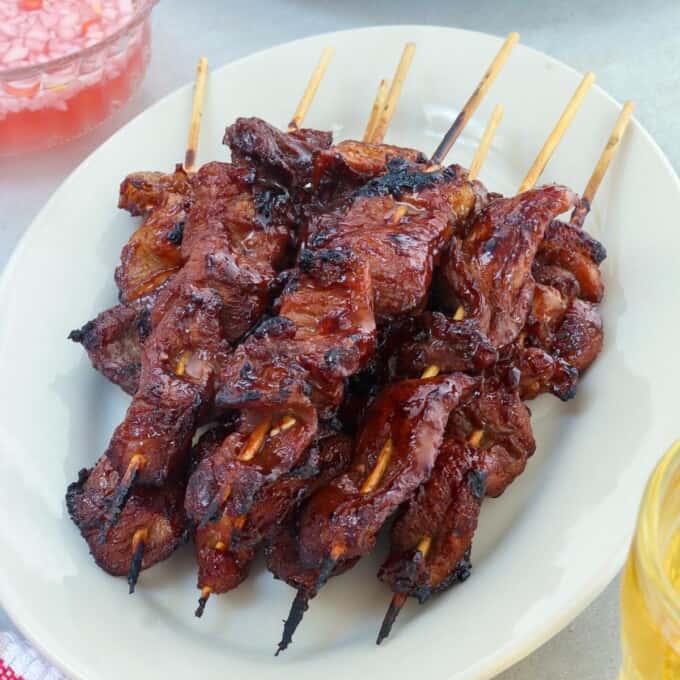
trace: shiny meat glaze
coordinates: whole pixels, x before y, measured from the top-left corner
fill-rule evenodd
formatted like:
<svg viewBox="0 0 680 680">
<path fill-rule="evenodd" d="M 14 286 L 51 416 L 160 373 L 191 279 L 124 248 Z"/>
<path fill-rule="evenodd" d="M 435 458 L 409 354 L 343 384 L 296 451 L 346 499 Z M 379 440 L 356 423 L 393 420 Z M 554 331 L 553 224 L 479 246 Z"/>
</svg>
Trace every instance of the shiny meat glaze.
<svg viewBox="0 0 680 680">
<path fill-rule="evenodd" d="M 239 528 L 235 529 L 229 517 L 224 517 L 195 531 L 196 556 L 198 567 L 198 588 L 210 587 L 213 593 L 222 593 L 234 588 L 247 576 L 249 567 L 261 543 L 277 532 L 300 502 L 321 485 L 326 483 L 346 467 L 350 459 L 352 448 L 352 439 L 340 434 L 330 434 L 323 437 L 308 449 L 307 456 L 302 465 L 262 488 Z M 220 551 L 214 547 L 220 542 L 229 547 Z"/>
<path fill-rule="evenodd" d="M 554 221 L 547 231 L 533 266 L 533 273 L 536 283 L 532 305 L 521 339 L 517 346 L 505 352 L 504 363 L 513 362 L 521 371 L 521 390 L 523 398 L 530 399 L 549 391 L 565 401 L 575 395 L 579 375 L 589 367 L 601 351 L 603 343 L 603 328 L 600 314 L 595 302 L 601 300 L 604 292 L 599 266 L 606 254 L 602 245 L 577 226 Z"/>
<path fill-rule="evenodd" d="M 424 601 L 432 594 L 466 578 L 470 570 L 469 554 L 483 495 L 498 497 L 525 468 L 526 462 L 536 450 L 528 410 L 521 400 L 516 386 L 494 379 L 485 379 L 475 397 L 452 414 L 447 426 L 445 437 L 431 476 L 418 490 L 404 508 L 391 530 L 391 553 L 379 572 L 379 578 L 390 585 L 394 592 L 402 592 Z M 472 433 L 480 430 L 484 433 L 476 447 L 469 443 Z M 418 548 L 425 536 L 431 540 L 425 556 Z"/>
<path fill-rule="evenodd" d="M 150 293 L 176 272 L 182 265 L 180 246 L 186 215 L 193 199 L 193 178 L 185 173 L 179 165 L 173 174 L 149 173 L 135 173 L 127 177 L 121 184 L 119 198 L 119 207 L 126 209 L 133 215 L 142 215 L 144 220 L 122 249 L 120 265 L 116 269 L 115 278 L 119 291 L 121 302 L 129 302 Z"/>
<path fill-rule="evenodd" d="M 191 192 L 191 177 L 184 170 L 181 164 L 177 164 L 173 173 L 151 172 L 136 172 L 129 175 L 122 181 L 119 191 L 118 207 L 127 211 L 132 215 L 145 217 L 166 202 L 168 194 L 189 196 Z"/>
<path fill-rule="evenodd" d="M 262 225 L 253 219 L 253 201 L 242 199 L 252 180 L 249 171 L 225 164 L 213 163 L 200 169 L 192 207 L 187 217 L 182 247 L 186 262 L 158 298 L 151 316 L 152 331 L 143 348 L 139 388 L 122 424 L 116 429 L 107 454 L 122 475 L 136 454 L 145 455 L 146 463 L 138 474 L 138 483 L 161 484 L 174 467 L 183 464 L 196 423 L 211 403 L 216 359 L 227 350 L 226 343 L 235 341 L 247 331 L 264 311 L 269 301 L 269 285 L 276 276 L 275 264 L 283 257 L 287 242 L 287 228 L 273 224 Z"/>
<path fill-rule="evenodd" d="M 403 381 L 387 388 L 375 401 L 359 436 L 351 469 L 315 493 L 303 508 L 299 523 L 298 543 L 303 565 L 319 568 L 338 549 L 342 560 L 365 555 L 374 546 L 377 533 L 384 523 L 430 474 L 440 447 L 449 415 L 474 389 L 475 381 L 461 373 L 432 379 Z M 380 453 L 389 438 L 392 442 L 392 453 L 384 474 L 373 489 L 362 492 L 362 486 L 374 467 Z"/>
<path fill-rule="evenodd" d="M 160 488 L 138 488 L 133 490 L 116 526 L 109 532 L 106 542 L 98 541 L 100 529 L 106 515 L 108 506 L 120 479 L 118 474 L 106 456 L 102 456 L 92 470 L 80 470 L 78 481 L 68 487 L 66 501 L 69 514 L 85 539 L 97 564 L 108 573 L 119 576 L 128 574 L 133 556 L 133 536 L 138 529 L 147 529 L 148 534 L 141 566 L 145 569 L 167 558 L 182 542 L 186 526 L 182 504 L 184 492 L 184 482 L 181 474 Z"/>
<path fill-rule="evenodd" d="M 421 374 L 426 367 L 435 365 L 444 373 L 456 371 L 478 372 L 493 365 L 498 357 L 497 350 L 478 328 L 474 320 L 456 321 L 439 312 L 426 312 L 417 319 L 412 337 L 407 339 L 398 349 L 396 356 L 396 374 L 402 377 L 414 377 Z"/>
<path fill-rule="evenodd" d="M 123 249 L 122 261 L 117 274 L 121 284 L 122 299 L 132 299 L 136 310 L 138 300 L 149 300 L 158 291 L 158 287 L 168 282 L 187 258 L 182 252 L 186 212 L 193 202 L 195 186 L 203 195 L 212 193 L 218 210 L 220 203 L 233 197 L 233 188 L 223 179 L 229 176 L 222 163 L 209 163 L 193 175 L 188 175 L 179 164 L 174 173 L 146 172 L 131 173 L 120 186 L 119 207 L 146 219 Z M 92 341 L 85 346 L 95 367 L 130 394 L 134 394 L 138 383 L 140 349 L 134 324 L 141 320 L 124 306 L 116 306 L 82 327 Z M 246 190 L 242 195 L 243 217 L 251 217 L 261 226 L 284 222 L 289 229 L 297 222 L 296 208 L 282 189 L 271 185 L 264 168 L 256 168 L 251 200 Z M 328 146 L 328 134 L 305 129 L 294 134 L 301 156 L 294 164 L 304 176 L 310 175 L 313 151 Z M 280 257 L 280 253 L 270 255 L 265 251 L 280 248 L 279 239 L 268 232 L 256 243 L 247 240 L 243 247 L 258 251 L 260 258 L 268 260 Z M 285 135 L 264 124 L 289 150 L 295 148 L 288 143 Z M 147 315 L 153 305 L 148 305 Z"/>
<path fill-rule="evenodd" d="M 279 315 L 264 322 L 223 362 L 217 404 L 222 409 L 243 409 L 242 428 L 224 441 L 214 455 L 203 460 L 189 481 L 186 505 L 189 516 L 197 523 L 221 513 L 234 517 L 246 513 L 261 487 L 298 466 L 316 434 L 318 413 L 323 417 L 332 417 L 342 398 L 345 379 L 363 366 L 373 350 L 375 327 L 372 309 L 372 291 L 367 266 L 350 252 L 338 250 L 300 253 L 300 268 L 289 280 L 282 296 Z M 274 434 L 267 433 L 253 458 L 242 460 L 239 455 L 265 417 L 273 428 L 286 418 L 296 418 L 293 425 Z M 227 487 L 230 492 L 225 502 L 220 499 Z"/>
<path fill-rule="evenodd" d="M 393 592 L 405 593 L 424 602 L 432 594 L 466 578 L 470 572 L 469 553 L 477 523 L 485 482 L 475 451 L 465 440 L 448 431 L 429 480 L 421 486 L 392 526 L 390 555 L 378 572 L 379 579 L 389 585 Z M 424 536 L 430 539 L 426 556 L 418 549 Z"/>
<path fill-rule="evenodd" d="M 400 315 L 422 313 L 427 301 L 434 267 L 444 246 L 453 233 L 457 223 L 467 217 L 476 204 L 476 191 L 460 168 L 449 168 L 442 171 L 424 172 L 400 159 L 389 161 L 387 174 L 370 181 L 337 208 L 312 217 L 307 236 L 307 245 L 312 248 L 327 248 L 331 245 L 347 247 L 369 262 L 375 297 L 375 317 L 382 322 Z"/>
<path fill-rule="evenodd" d="M 313 158 L 315 154 L 329 148 L 332 143 L 332 133 L 309 129 L 302 129 L 284 133 L 258 118 L 238 118 L 238 119 L 226 129 L 223 142 L 231 148 L 233 163 L 253 166 L 260 177 L 277 182 L 289 190 L 301 190 L 311 182 L 313 170 Z"/>
<path fill-rule="evenodd" d="M 441 267 L 439 296 L 452 314 L 460 304 L 464 307 L 466 320 L 473 319 L 481 332 L 485 334 L 494 347 L 502 347 L 515 339 L 524 325 L 533 297 L 533 280 L 531 269 L 536 254 L 548 226 L 553 219 L 574 205 L 575 195 L 569 189 L 555 185 L 532 190 L 511 198 L 496 198 L 475 217 L 465 237 L 452 240 Z"/>
</svg>

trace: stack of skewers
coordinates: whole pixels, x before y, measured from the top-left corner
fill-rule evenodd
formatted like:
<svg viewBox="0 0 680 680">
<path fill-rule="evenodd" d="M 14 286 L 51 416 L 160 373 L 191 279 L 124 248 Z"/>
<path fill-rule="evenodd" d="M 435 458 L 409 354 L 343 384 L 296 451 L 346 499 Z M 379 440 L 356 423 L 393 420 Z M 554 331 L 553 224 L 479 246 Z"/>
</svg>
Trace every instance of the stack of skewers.
<svg viewBox="0 0 680 680">
<path fill-rule="evenodd" d="M 70 335 L 87 350 L 94 367 L 133 397 L 103 456 L 67 490 L 67 507 L 99 566 L 113 575 L 126 575 L 132 593 L 141 571 L 169 557 L 182 543 L 192 539 L 198 564 L 199 617 L 209 598 L 239 586 L 259 550 L 264 548 L 268 569 L 297 590 L 277 653 L 287 647 L 309 604 L 329 578 L 343 573 L 374 548 L 378 533 L 391 522 L 391 550 L 377 575 L 394 593 L 377 640 L 384 640 L 409 596 L 421 602 L 470 576 L 472 543 L 483 498 L 499 496 L 522 471 L 535 449 L 527 401 L 548 392 L 564 400 L 573 397 L 580 377 L 602 350 L 603 332 L 598 306 L 604 293 L 599 268 L 605 249 L 581 227 L 633 110 L 627 102 L 582 197 L 562 185 L 534 186 L 595 78 L 586 74 L 514 197 L 489 192 L 477 179 L 504 109 L 496 106 L 469 170 L 443 162 L 505 63 L 519 37 L 511 33 L 433 155 L 383 143 L 416 48 L 407 43 L 391 84 L 381 80 L 363 140 L 333 143 L 331 134 L 301 127 L 333 54 L 325 50 L 286 132 L 256 118 L 239 118 L 224 134 L 233 161 L 195 165 L 208 63 L 199 61 L 186 158 L 172 173 L 138 172 L 121 183 L 119 206 L 144 219 L 123 249 L 115 276 L 121 302 Z"/>
</svg>

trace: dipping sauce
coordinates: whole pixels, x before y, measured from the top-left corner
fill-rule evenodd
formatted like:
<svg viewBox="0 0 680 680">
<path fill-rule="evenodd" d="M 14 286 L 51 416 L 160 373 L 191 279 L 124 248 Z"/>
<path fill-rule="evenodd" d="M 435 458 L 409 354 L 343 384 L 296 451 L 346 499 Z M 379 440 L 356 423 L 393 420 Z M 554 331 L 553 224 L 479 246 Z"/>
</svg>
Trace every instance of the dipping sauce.
<svg viewBox="0 0 680 680">
<path fill-rule="evenodd" d="M 149 13 L 156 0 L 0 0 L 0 155 L 9 155 L 29 150 L 48 147 L 80 135 L 98 125 L 126 101 L 139 84 L 147 67 L 150 53 L 150 32 Z"/>
</svg>

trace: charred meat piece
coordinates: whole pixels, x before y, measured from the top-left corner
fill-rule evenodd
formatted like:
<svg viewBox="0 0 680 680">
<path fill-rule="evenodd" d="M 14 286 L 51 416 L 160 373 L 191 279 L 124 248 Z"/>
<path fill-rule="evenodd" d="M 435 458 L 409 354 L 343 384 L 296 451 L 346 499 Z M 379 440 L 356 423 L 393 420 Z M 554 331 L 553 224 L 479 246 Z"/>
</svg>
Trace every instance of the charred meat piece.
<svg viewBox="0 0 680 680">
<path fill-rule="evenodd" d="M 190 440 L 199 418 L 211 407 L 217 358 L 227 352 L 228 344 L 243 335 L 263 312 L 269 302 L 269 284 L 276 276 L 275 266 L 286 247 L 287 230 L 285 225 L 276 223 L 263 225 L 252 219 L 252 201 L 242 200 L 250 181 L 247 172 L 229 165 L 216 163 L 201 168 L 192 206 L 187 218 L 182 250 L 186 252 L 186 263 L 159 297 L 151 313 L 152 331 L 143 348 L 140 386 L 124 420 L 114 434 L 107 454 L 122 475 L 133 460 L 144 461 L 137 473 L 137 483 L 160 485 L 176 465 L 183 465 L 189 450 Z"/>
<path fill-rule="evenodd" d="M 235 123 L 227 127 L 223 141 L 231 150 L 233 163 L 255 167 L 259 178 L 271 180 L 281 184 L 289 190 L 300 190 L 310 183 L 312 176 L 314 154 L 330 148 L 333 134 L 311 129 L 301 129 L 284 133 L 273 126 L 258 118 L 238 118 Z"/>
<path fill-rule="evenodd" d="M 346 140 L 315 153 L 312 182 L 317 194 L 327 201 L 340 195 L 354 191 L 370 180 L 385 173 L 389 159 L 399 158 L 420 166 L 424 169 L 427 165 L 428 161 L 424 154 L 418 150 L 383 144 L 374 144 L 350 140 Z"/>
<path fill-rule="evenodd" d="M 521 372 L 521 390 L 523 398 L 531 399 L 544 392 L 551 392 L 563 400 L 574 397 L 578 378 L 598 356 L 603 344 L 603 328 L 599 310 L 594 303 L 602 298 L 603 288 L 599 268 L 605 254 L 601 245 L 576 226 L 553 221 L 540 248 L 532 269 L 536 282 L 530 314 L 516 347 L 505 353 L 502 363 L 514 362 Z"/>
<path fill-rule="evenodd" d="M 94 368 L 115 384 L 119 386 L 128 394 L 134 395 L 138 387 L 141 368 L 141 347 L 151 331 L 151 311 L 162 287 L 149 295 L 139 298 L 128 304 L 120 304 L 106 310 L 77 330 L 72 331 L 68 337 L 73 341 L 81 344 L 86 351 Z"/>
<path fill-rule="evenodd" d="M 97 564 L 108 573 L 118 576 L 129 575 L 133 566 L 135 547 L 133 538 L 138 531 L 144 532 L 145 537 L 140 569 L 146 569 L 167 558 L 182 542 L 186 526 L 183 508 L 184 482 L 181 474 L 157 488 L 139 487 L 132 492 L 116 526 L 111 530 L 105 543 L 99 541 L 98 536 L 110 502 L 120 481 L 119 475 L 106 456 L 102 456 L 92 470 L 80 470 L 78 481 L 68 487 L 66 498 L 67 507 L 71 518 L 83 535 Z"/>
<path fill-rule="evenodd" d="M 512 379 L 502 380 L 494 377 L 484 379 L 480 389 L 474 398 L 453 413 L 449 425 L 450 431 L 469 441 L 474 433 L 482 433 L 481 438 L 475 445 L 480 468 L 484 473 L 486 478 L 485 487 L 487 496 L 494 497 L 500 496 L 507 487 L 525 468 L 528 458 L 532 456 L 536 446 L 531 427 L 529 410 L 522 401 L 516 385 Z"/>
<path fill-rule="evenodd" d="M 426 312 L 417 319 L 414 334 L 399 347 L 395 358 L 397 375 L 403 377 L 414 377 L 421 374 L 426 367 L 435 365 L 444 373 L 456 371 L 479 372 L 493 365 L 498 357 L 497 350 L 478 328 L 474 320 L 456 321 L 439 312 Z"/>
<path fill-rule="evenodd" d="M 582 373 L 588 368 L 600 353 L 603 343 L 603 331 L 602 320 L 598 309 L 594 304 L 575 298 L 567 310 L 562 323 L 556 333 L 552 348 L 555 356 L 565 361 Z"/>
<path fill-rule="evenodd" d="M 568 223 L 554 220 L 549 226 L 537 252 L 536 267 L 551 265 L 558 267 L 572 274 L 578 284 L 577 296 L 584 300 L 596 303 L 601 301 L 604 292 L 604 288 L 601 278 L 599 267 L 606 257 L 606 251 L 603 245 L 582 229 Z"/>
<path fill-rule="evenodd" d="M 119 206 L 134 215 L 142 215 L 144 220 L 121 250 L 121 262 L 114 274 L 119 290 L 121 302 L 129 302 L 150 293 L 170 278 L 183 265 L 180 248 L 186 216 L 193 199 L 194 177 L 187 175 L 179 165 L 173 174 L 151 173 L 135 173 L 127 177 L 120 186 Z"/>
<path fill-rule="evenodd" d="M 441 268 L 439 297 L 450 313 L 463 305 L 466 320 L 474 320 L 479 330 L 486 335 L 493 346 L 499 348 L 514 341 L 524 325 L 531 306 L 534 284 L 531 269 L 539 246 L 550 223 L 553 219 L 573 206 L 576 196 L 565 187 L 548 186 L 532 190 L 511 198 L 499 198 L 493 201 L 475 217 L 465 237 L 452 240 Z"/>
<path fill-rule="evenodd" d="M 433 172 L 425 172 L 401 159 L 389 161 L 387 173 L 369 182 L 338 207 L 313 217 L 310 222 L 307 243 L 310 248 L 329 248 L 331 244 L 348 248 L 368 261 L 375 295 L 375 317 L 381 322 L 406 314 L 414 315 L 422 312 L 427 301 L 434 267 L 444 246 L 452 234 L 456 224 L 467 216 L 477 203 L 475 189 L 461 169 L 455 167 Z"/>
<path fill-rule="evenodd" d="M 191 176 L 186 173 L 182 165 L 178 164 L 173 173 L 151 172 L 135 172 L 127 176 L 120 185 L 118 207 L 127 211 L 134 216 L 146 216 L 157 208 L 165 204 L 168 194 L 183 196 L 189 196 L 191 191 Z"/>
<path fill-rule="evenodd" d="M 345 468 L 349 461 L 352 448 L 352 439 L 340 434 L 327 434 L 308 449 L 306 460 L 298 467 L 261 489 L 248 514 L 240 516 L 233 521 L 227 516 L 196 530 L 195 537 L 199 588 L 209 587 L 213 593 L 223 593 L 235 587 L 246 578 L 251 562 L 262 543 L 277 532 L 300 502 L 321 485 L 326 483 Z"/>
<path fill-rule="evenodd" d="M 470 572 L 470 550 L 485 489 L 485 474 L 481 469 L 475 448 L 454 432 L 448 431 L 429 480 L 419 488 L 413 498 L 404 508 L 391 529 L 391 554 L 378 573 L 379 579 L 388 584 L 393 592 L 406 594 L 424 602 L 433 594 L 467 578 Z"/>
</svg>

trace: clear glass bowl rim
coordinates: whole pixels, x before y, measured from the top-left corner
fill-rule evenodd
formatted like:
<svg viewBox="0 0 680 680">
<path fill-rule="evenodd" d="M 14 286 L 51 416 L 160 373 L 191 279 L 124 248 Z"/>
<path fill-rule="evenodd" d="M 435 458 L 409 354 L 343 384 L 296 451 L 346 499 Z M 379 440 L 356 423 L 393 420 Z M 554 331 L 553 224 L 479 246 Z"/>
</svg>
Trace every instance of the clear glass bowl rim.
<svg viewBox="0 0 680 680">
<path fill-rule="evenodd" d="M 128 22 L 96 44 L 73 53 L 46 62 L 4 70 L 0 68 L 0 79 L 7 81 L 18 81 L 35 77 L 46 71 L 56 68 L 66 67 L 75 61 L 99 52 L 102 48 L 114 43 L 133 28 L 146 20 L 157 0 L 135 0 L 135 11 Z"/>
</svg>

